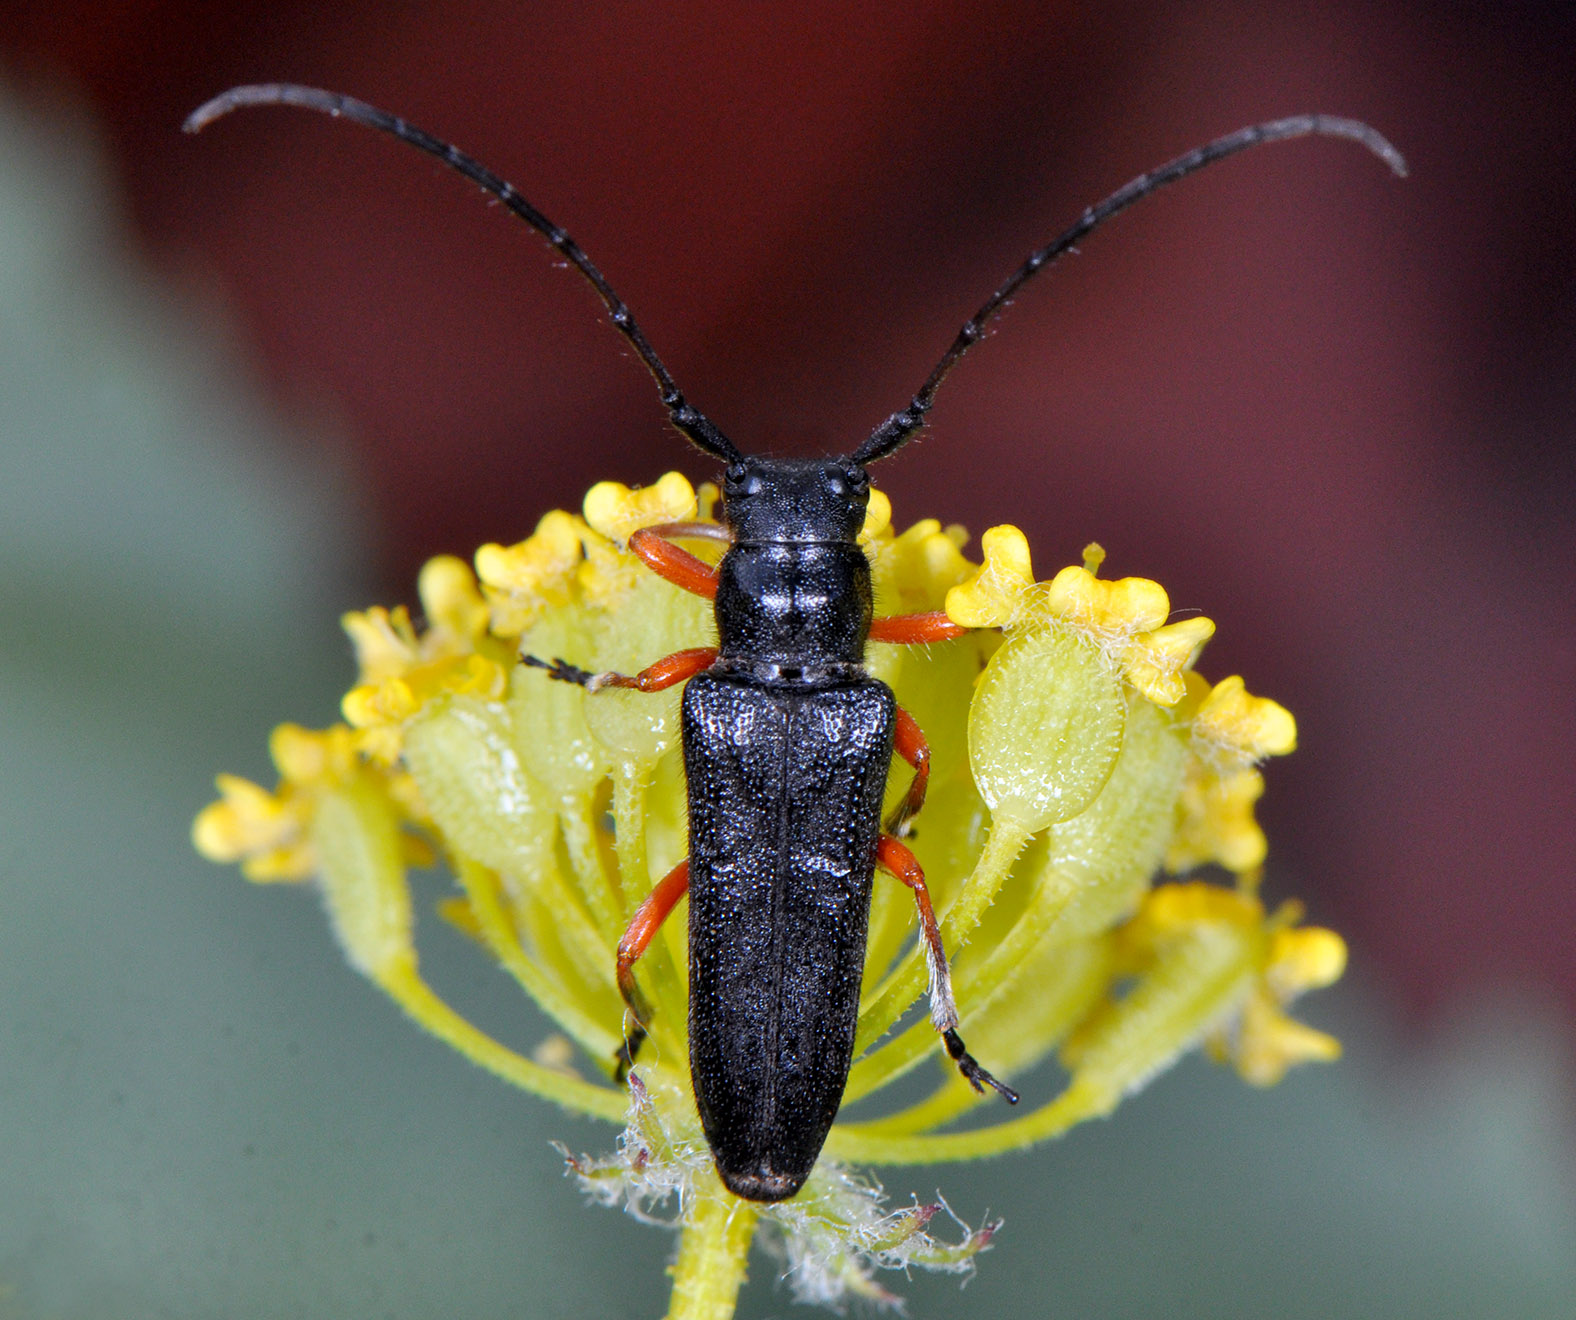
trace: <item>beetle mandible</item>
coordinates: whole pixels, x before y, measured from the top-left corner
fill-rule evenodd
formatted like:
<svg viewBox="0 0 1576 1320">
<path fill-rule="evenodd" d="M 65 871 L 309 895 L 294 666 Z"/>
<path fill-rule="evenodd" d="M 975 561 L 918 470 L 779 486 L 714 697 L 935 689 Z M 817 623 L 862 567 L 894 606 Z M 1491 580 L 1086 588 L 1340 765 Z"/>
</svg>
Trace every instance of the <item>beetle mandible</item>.
<svg viewBox="0 0 1576 1320">
<path fill-rule="evenodd" d="M 811 1172 L 840 1104 L 851 1064 L 874 870 L 886 870 L 913 891 L 930 978 L 930 1018 L 964 1079 L 1015 1104 L 1019 1096 L 974 1060 L 960 1037 L 947 960 L 921 867 L 901 838 L 926 796 L 929 754 L 921 729 L 863 664 L 866 642 L 919 643 L 946 641 L 967 631 L 940 613 L 874 618 L 869 565 L 857 541 L 869 497 L 868 465 L 895 452 L 923 427 L 940 382 L 1019 288 L 1106 220 L 1166 184 L 1254 145 L 1315 134 L 1355 140 L 1404 175 L 1404 162 L 1387 140 L 1361 121 L 1314 114 L 1269 121 L 1220 137 L 1128 182 L 1027 258 L 967 321 L 912 398 L 847 455 L 819 461 L 745 455 L 684 396 L 621 299 L 576 242 L 503 179 L 451 145 L 363 101 L 295 84 L 237 86 L 204 104 L 185 121 L 189 133 L 240 107 L 282 104 L 310 109 L 386 132 L 436 157 L 504 204 L 580 272 L 655 379 L 672 424 L 696 446 L 725 463 L 720 523 L 673 523 L 638 530 L 628 546 L 650 569 L 678 586 L 714 600 L 719 645 L 662 657 L 638 674 L 590 673 L 562 659 L 520 658 L 592 693 L 613 687 L 655 692 L 684 682 L 682 732 L 688 803 L 689 856 L 660 881 L 638 910 L 618 946 L 617 981 L 634 1022 L 616 1063 L 620 1079 L 634 1060 L 650 1017 L 634 977 L 634 965 L 678 900 L 689 894 L 690 1066 L 700 1118 L 722 1181 L 741 1198 L 775 1202 L 794 1195 Z M 879 815 L 894 751 L 914 768 L 908 792 L 884 823 Z M 728 546 L 715 569 L 676 543 L 694 538 L 722 538 Z"/>
</svg>

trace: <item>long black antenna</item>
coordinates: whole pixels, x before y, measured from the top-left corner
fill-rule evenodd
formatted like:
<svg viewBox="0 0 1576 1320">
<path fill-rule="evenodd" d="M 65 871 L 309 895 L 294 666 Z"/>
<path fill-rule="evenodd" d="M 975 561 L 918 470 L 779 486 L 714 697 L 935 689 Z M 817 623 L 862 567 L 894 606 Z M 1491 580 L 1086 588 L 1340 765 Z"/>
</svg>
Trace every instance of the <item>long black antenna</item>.
<svg viewBox="0 0 1576 1320">
<path fill-rule="evenodd" d="M 688 404 L 678 386 L 625 305 L 596 266 L 566 231 L 540 212 L 509 183 L 453 146 L 396 116 L 348 96 L 293 84 L 265 84 L 237 86 L 204 103 L 185 120 L 184 131 L 194 133 L 234 110 L 249 106 L 282 105 L 299 107 L 346 119 L 385 132 L 430 154 L 494 197 L 539 234 L 585 277 L 604 304 L 614 326 L 625 336 L 655 379 L 673 424 L 700 448 L 731 464 L 743 456 L 709 419 Z"/>
<path fill-rule="evenodd" d="M 1376 130 L 1357 120 L 1320 115 L 1302 115 L 1249 126 L 1210 142 L 1134 179 L 1085 212 L 1078 222 L 1046 246 L 1034 251 L 963 326 L 904 411 L 897 412 L 881 423 L 852 455 L 850 461 L 864 465 L 891 454 L 923 427 L 938 386 L 965 352 L 982 338 L 987 324 L 998 315 L 1020 287 L 1070 249 L 1099 225 L 1158 189 L 1226 157 L 1262 143 L 1314 135 L 1346 138 L 1360 143 L 1385 162 L 1397 176 L 1406 176 L 1405 162 L 1397 150 Z"/>
</svg>

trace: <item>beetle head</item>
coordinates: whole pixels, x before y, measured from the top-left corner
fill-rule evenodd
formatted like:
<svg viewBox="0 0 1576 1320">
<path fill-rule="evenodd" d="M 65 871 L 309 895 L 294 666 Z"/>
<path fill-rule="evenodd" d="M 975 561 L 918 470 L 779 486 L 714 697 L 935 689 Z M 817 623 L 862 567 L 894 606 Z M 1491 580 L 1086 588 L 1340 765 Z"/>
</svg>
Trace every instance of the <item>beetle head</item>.
<svg viewBox="0 0 1576 1320">
<path fill-rule="evenodd" d="M 846 459 L 781 459 L 749 456 L 730 463 L 722 478 L 723 519 L 734 533 L 735 542 L 855 542 L 863 524 L 869 497 L 869 481 L 863 467 Z"/>
</svg>

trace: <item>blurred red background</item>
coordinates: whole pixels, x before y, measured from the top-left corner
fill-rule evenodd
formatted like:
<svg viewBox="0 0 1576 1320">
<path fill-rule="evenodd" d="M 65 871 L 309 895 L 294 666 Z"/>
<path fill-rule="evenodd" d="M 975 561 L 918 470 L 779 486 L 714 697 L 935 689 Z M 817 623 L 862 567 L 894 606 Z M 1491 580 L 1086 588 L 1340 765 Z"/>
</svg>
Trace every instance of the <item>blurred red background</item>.
<svg viewBox="0 0 1576 1320">
<path fill-rule="evenodd" d="M 667 430 L 652 384 L 573 274 L 553 268 L 540 243 L 410 149 L 299 112 L 251 111 L 190 141 L 177 128 L 193 106 L 236 81 L 296 80 L 347 91 L 404 114 L 491 164 L 578 238 L 628 301 L 688 394 L 744 449 L 847 450 L 908 397 L 966 315 L 1024 255 L 1129 176 L 1239 124 L 1311 109 L 1366 118 L 1394 140 L 1413 168 L 1405 183 L 1351 145 L 1311 140 L 1250 154 L 1145 203 L 1028 291 L 945 386 L 925 440 L 876 471 L 899 516 L 1023 525 L 1047 574 L 1100 539 L 1112 574 L 1150 575 L 1221 626 L 1202 667 L 1215 678 L 1237 670 L 1299 715 L 1301 751 L 1270 769 L 1271 892 L 1305 894 L 1313 917 L 1350 934 L 1357 966 L 1417 1011 L 1484 986 L 1530 988 L 1576 1009 L 1576 737 L 1573 520 L 1576 356 L 1576 16 L 1567 4 L 1310 6 L 1218 0 L 1194 6 L 872 5 L 292 4 L 59 1 L 0 6 L 0 53 L 12 84 L 41 101 L 74 94 L 99 118 L 145 248 L 164 269 L 222 292 L 284 406 L 342 418 L 374 514 L 384 599 L 407 597 L 421 558 L 527 534 L 547 507 L 572 506 L 595 478 L 647 482 L 674 465 L 704 477 L 709 466 Z"/>
</svg>

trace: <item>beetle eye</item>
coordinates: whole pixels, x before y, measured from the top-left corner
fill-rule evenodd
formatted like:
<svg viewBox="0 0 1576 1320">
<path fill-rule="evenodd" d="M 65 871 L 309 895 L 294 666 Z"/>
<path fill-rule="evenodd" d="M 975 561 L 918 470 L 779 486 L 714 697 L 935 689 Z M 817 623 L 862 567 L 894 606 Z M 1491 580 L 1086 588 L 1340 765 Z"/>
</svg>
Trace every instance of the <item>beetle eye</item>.
<svg viewBox="0 0 1576 1320">
<path fill-rule="evenodd" d="M 850 490 L 857 494 L 867 493 L 869 487 L 869 481 L 867 473 L 861 467 L 851 467 L 845 471 L 845 476 Z"/>
<path fill-rule="evenodd" d="M 746 469 L 743 463 L 738 462 L 730 464 L 724 471 L 724 483 L 731 487 L 736 486 L 742 481 L 745 475 Z"/>
</svg>

